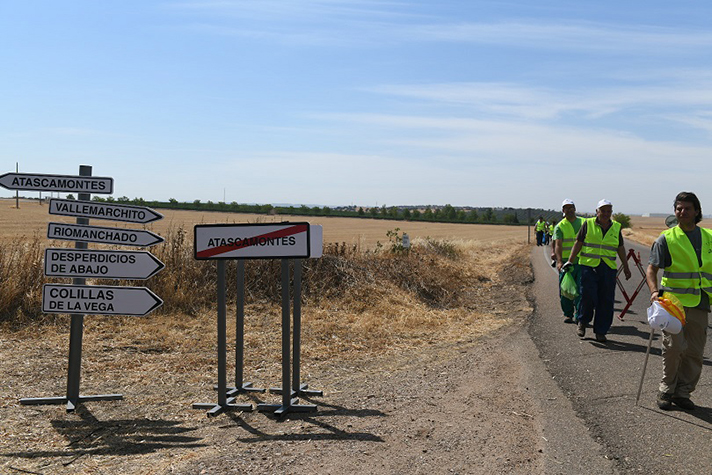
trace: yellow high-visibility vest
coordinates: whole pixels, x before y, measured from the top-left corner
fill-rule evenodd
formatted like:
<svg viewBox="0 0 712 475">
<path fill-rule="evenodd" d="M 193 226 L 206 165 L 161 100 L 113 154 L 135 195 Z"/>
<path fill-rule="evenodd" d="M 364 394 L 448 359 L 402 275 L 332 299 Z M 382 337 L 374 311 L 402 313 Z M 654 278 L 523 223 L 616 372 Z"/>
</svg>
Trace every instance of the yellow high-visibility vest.
<svg viewBox="0 0 712 475">
<path fill-rule="evenodd" d="M 611 227 L 604 236 L 601 227 L 595 222 L 596 217 L 586 219 L 587 231 L 582 248 L 579 254 L 579 264 L 597 268 L 602 259 L 611 269 L 617 269 L 616 257 L 619 244 L 619 237 L 621 226 L 620 222 L 612 221 Z"/>
<path fill-rule="evenodd" d="M 562 259 L 566 261 L 569 257 L 576 240 L 577 233 L 574 229 L 573 224 L 567 219 L 563 219 L 557 226 L 561 231 L 563 235 L 562 242 Z M 579 217 L 575 217 L 577 222 L 583 221 L 583 218 Z M 578 261 L 578 257 L 577 255 L 576 261 Z"/>
<path fill-rule="evenodd" d="M 672 264 L 663 270 L 663 274 L 661 282 L 661 290 L 673 293 L 685 307 L 695 307 L 700 304 L 702 290 L 708 294 L 712 296 L 712 230 L 700 227 L 702 240 L 702 266 L 700 266 L 696 253 L 689 239 L 685 233 L 678 225 L 663 232 L 672 260 Z"/>
</svg>

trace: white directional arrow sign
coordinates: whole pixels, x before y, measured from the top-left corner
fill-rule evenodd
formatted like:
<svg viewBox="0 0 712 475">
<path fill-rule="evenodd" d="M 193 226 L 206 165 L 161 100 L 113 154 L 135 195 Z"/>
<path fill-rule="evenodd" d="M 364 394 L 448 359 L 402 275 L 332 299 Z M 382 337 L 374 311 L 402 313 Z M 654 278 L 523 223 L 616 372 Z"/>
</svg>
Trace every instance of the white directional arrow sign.
<svg viewBox="0 0 712 475">
<path fill-rule="evenodd" d="M 124 315 L 133 316 L 141 316 L 149 313 L 162 305 L 163 301 L 146 287 L 99 286 L 46 284 L 43 287 L 43 312 L 48 313 L 77 314 Z"/>
<path fill-rule="evenodd" d="M 142 251 L 83 250 L 79 249 L 54 249 L 50 248 L 45 250 L 45 276 L 65 277 L 119 279 L 136 279 L 141 280 L 150 278 L 165 267 L 163 263 L 148 252 Z"/>
<path fill-rule="evenodd" d="M 53 239 L 99 243 L 125 245 L 141 247 L 148 247 L 165 241 L 162 237 L 150 231 L 85 225 L 81 225 L 58 223 L 49 223 L 48 228 L 48 238 Z"/>
<path fill-rule="evenodd" d="M 148 207 L 136 206 L 102 202 L 55 199 L 51 199 L 49 206 L 49 214 L 56 215 L 70 216 L 91 218 L 144 224 L 162 219 L 164 216 Z"/>
<path fill-rule="evenodd" d="M 0 186 L 12 190 L 44 191 L 74 193 L 109 194 L 113 194 L 113 178 L 107 177 L 60 175 L 32 174 L 25 173 L 7 173 L 0 176 Z"/>
</svg>

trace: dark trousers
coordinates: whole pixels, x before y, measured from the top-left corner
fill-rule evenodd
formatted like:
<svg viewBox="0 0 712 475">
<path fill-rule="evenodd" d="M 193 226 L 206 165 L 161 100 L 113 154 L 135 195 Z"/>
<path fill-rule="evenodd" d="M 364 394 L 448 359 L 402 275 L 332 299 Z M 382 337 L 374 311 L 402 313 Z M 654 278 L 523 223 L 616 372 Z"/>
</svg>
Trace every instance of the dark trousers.
<svg viewBox="0 0 712 475">
<path fill-rule="evenodd" d="M 612 324 L 613 320 L 617 269 L 611 269 L 606 263 L 602 262 L 595 268 L 581 264 L 581 277 L 580 292 L 581 296 L 579 321 L 589 324 L 593 319 L 593 329 L 596 334 L 607 334 Z"/>
<path fill-rule="evenodd" d="M 539 246 L 543 245 L 543 240 L 544 232 L 542 231 L 536 231 L 537 246 Z"/>
</svg>

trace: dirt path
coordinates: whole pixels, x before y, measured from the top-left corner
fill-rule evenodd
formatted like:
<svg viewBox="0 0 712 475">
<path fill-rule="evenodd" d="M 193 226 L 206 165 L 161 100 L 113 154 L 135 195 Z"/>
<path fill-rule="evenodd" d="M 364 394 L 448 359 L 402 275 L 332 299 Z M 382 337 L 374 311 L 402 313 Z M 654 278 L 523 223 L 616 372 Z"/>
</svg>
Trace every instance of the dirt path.
<svg viewBox="0 0 712 475">
<path fill-rule="evenodd" d="M 188 473 L 212 472 L 245 473 L 257 470 L 272 473 L 311 473 L 350 474 L 354 472 L 376 474 L 411 473 L 541 473 L 540 441 L 535 405 L 523 384 L 523 376 L 517 355 L 508 350 L 509 335 L 514 329 L 510 328 L 501 334 L 455 348 L 432 348 L 401 362 L 399 367 L 384 372 L 382 361 L 357 366 L 337 384 L 343 391 L 312 400 L 320 405 L 318 413 L 293 415 L 280 423 L 261 414 L 244 414 L 223 425 L 223 435 L 235 443 L 230 447 L 218 447 L 213 456 L 182 467 L 178 471 Z"/>
</svg>

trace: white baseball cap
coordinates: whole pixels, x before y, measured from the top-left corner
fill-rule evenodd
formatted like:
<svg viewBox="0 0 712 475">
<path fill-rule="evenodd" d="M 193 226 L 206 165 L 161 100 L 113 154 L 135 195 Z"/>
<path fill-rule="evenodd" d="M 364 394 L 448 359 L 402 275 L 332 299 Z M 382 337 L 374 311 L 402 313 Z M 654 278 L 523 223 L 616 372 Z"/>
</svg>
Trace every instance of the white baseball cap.
<svg viewBox="0 0 712 475">
<path fill-rule="evenodd" d="M 562 203 L 562 208 L 567 205 L 575 205 L 574 201 L 570 199 L 564 199 Z"/>
<path fill-rule="evenodd" d="M 612 204 L 609 200 L 605 199 L 603 199 L 598 202 L 597 209 L 598 209 L 604 206 L 612 206 Z"/>
</svg>

